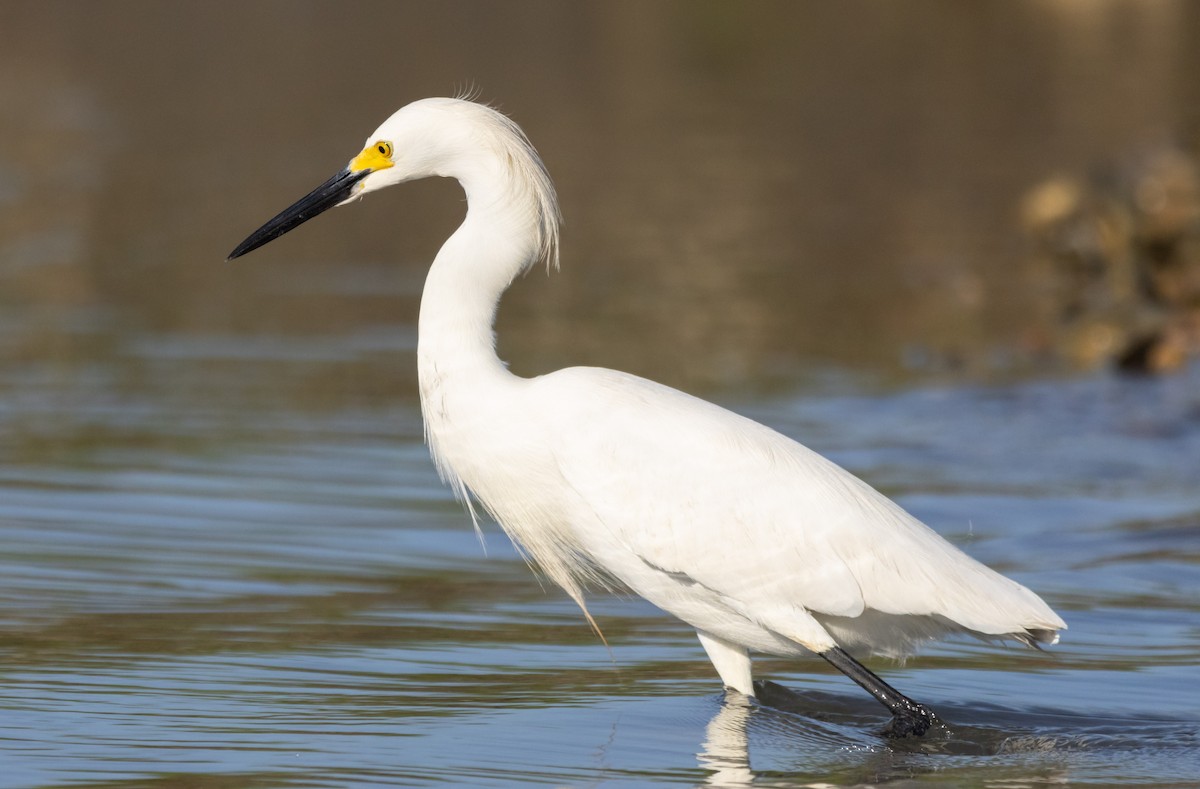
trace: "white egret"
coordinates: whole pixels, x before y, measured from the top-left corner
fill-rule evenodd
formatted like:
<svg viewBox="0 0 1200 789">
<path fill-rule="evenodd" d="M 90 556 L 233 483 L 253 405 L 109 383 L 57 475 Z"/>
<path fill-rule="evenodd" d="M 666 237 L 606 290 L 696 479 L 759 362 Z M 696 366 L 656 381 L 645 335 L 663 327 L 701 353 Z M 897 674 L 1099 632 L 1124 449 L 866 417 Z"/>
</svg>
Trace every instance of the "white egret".
<svg viewBox="0 0 1200 789">
<path fill-rule="evenodd" d="M 1065 622 L 1033 592 L 971 558 L 855 476 L 778 432 L 720 407 L 642 378 L 601 368 L 570 368 L 526 380 L 509 372 L 495 352 L 493 323 L 499 299 L 516 276 L 540 261 L 557 267 L 559 214 L 554 188 L 537 153 L 514 121 L 486 106 L 463 99 L 433 98 L 409 104 L 384 121 L 344 169 L 248 237 L 229 257 L 242 256 L 328 209 L 388 186 L 430 176 L 455 177 L 467 194 L 466 218 L 438 252 L 424 286 L 419 319 L 418 371 L 426 435 L 437 469 L 475 516 L 472 500 L 489 512 L 521 549 L 586 612 L 585 586 L 622 584 L 693 627 L 726 687 L 753 696 L 750 651 L 793 657 L 816 652 L 892 711 L 891 734 L 920 735 L 939 721 L 930 709 L 905 697 L 849 655 L 847 649 L 900 658 L 927 640 L 952 632 L 1053 644 Z"/>
</svg>

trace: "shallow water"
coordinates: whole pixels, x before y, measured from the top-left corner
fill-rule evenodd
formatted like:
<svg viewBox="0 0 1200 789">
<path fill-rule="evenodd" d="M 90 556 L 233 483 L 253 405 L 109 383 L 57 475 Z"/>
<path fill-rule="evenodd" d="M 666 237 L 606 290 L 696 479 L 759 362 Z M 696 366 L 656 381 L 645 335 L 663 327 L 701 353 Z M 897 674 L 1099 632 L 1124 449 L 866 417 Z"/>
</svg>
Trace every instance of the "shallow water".
<svg viewBox="0 0 1200 789">
<path fill-rule="evenodd" d="M 0 601 L 4 615 L 1 786 L 246 786 L 610 784 L 853 785 L 883 782 L 1014 787 L 1052 783 L 1188 785 L 1200 775 L 1200 722 L 1193 693 L 1200 617 L 1200 374 L 1154 382 L 1105 378 L 851 394 L 815 394 L 732 404 L 847 464 L 984 561 L 1039 591 L 1070 622 L 1061 644 L 1043 653 L 960 641 L 938 646 L 904 666 L 875 664 L 892 683 L 938 710 L 952 728 L 917 745 L 882 740 L 883 710 L 819 661 L 760 660 L 759 675 L 775 682 L 757 703 L 723 695 L 691 632 L 639 601 L 596 595 L 594 610 L 611 646 L 606 650 L 559 591 L 541 588 L 494 527 L 485 529 L 486 556 L 459 507 L 436 480 L 421 444 L 416 407 L 278 418 L 273 440 L 249 439 L 220 451 L 94 447 L 65 464 L 9 463 L 0 478 L 0 514 L 4 543 Z M 101 406 L 81 409 L 44 430 L 128 432 L 168 422 L 169 414 Z M 206 425 L 175 421 L 177 444 L 203 443 Z M 35 422 L 38 413 L 7 410 L 4 423 Z"/>
<path fill-rule="evenodd" d="M 1154 382 L 1067 370 L 1036 355 L 1045 325 L 1017 210 L 1029 189 L 1056 172 L 1121 180 L 1139 155 L 1189 133 L 1197 100 L 1200 5 L 1169 0 L 1132 3 L 503 3 L 60 3 L 0 4 L 0 712 L 0 787 L 687 786 L 1194 786 L 1200 783 L 1200 369 Z M 914 744 L 883 740 L 884 711 L 821 661 L 758 660 L 762 699 L 726 698 L 693 633 L 638 600 L 595 594 L 591 606 L 610 644 L 606 649 L 560 592 L 542 586 L 492 524 L 479 539 L 428 463 L 415 396 L 415 314 L 426 263 L 463 213 L 453 184 L 424 182 L 327 215 L 234 265 L 221 261 L 245 234 L 344 164 L 371 128 L 401 103 L 474 85 L 523 124 L 551 168 L 565 211 L 563 271 L 520 281 L 500 309 L 500 351 L 522 375 L 579 363 L 623 368 L 702 394 L 781 429 L 860 474 L 979 558 L 1039 591 L 1071 624 L 1061 644 L 1044 652 L 964 641 L 941 644 L 905 664 L 871 663 L 889 682 L 939 711 L 951 729 Z"/>
</svg>

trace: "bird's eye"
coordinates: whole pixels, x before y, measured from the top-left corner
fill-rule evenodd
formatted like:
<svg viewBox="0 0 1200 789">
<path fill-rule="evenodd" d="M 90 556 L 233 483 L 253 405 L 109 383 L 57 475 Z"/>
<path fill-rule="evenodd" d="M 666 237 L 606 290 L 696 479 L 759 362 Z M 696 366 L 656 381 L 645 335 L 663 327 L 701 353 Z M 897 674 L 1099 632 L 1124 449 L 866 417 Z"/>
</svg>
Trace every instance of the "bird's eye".
<svg viewBox="0 0 1200 789">
<path fill-rule="evenodd" d="M 392 156 L 393 150 L 393 145 L 389 142 L 378 142 L 376 145 L 376 150 L 382 155 L 389 158 Z"/>
</svg>

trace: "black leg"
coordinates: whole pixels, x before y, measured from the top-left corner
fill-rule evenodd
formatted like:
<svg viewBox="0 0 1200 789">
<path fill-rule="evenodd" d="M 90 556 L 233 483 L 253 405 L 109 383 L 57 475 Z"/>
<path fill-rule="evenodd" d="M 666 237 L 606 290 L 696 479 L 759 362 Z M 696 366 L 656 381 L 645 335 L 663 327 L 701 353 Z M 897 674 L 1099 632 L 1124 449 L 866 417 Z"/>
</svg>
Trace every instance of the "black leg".
<svg viewBox="0 0 1200 789">
<path fill-rule="evenodd" d="M 886 735 L 893 737 L 922 736 L 933 726 L 940 724 L 939 719 L 930 709 L 908 698 L 889 685 L 838 646 L 819 654 L 832 665 L 867 691 L 892 712 L 893 718 L 885 730 Z"/>
</svg>

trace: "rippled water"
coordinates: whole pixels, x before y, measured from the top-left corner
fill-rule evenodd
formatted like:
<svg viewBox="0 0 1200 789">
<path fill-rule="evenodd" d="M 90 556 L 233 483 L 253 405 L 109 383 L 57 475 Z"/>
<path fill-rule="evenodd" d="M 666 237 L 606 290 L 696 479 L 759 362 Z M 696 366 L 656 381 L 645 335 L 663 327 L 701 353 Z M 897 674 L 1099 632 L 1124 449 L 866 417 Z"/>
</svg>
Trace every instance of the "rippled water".
<svg viewBox="0 0 1200 789">
<path fill-rule="evenodd" d="M 759 675 L 772 680 L 759 702 L 725 697 L 691 632 L 639 601 L 598 596 L 594 610 L 612 646 L 604 648 L 557 589 L 542 589 L 494 526 L 486 531 L 486 557 L 460 508 L 437 482 L 421 442 L 416 407 L 277 416 L 273 442 L 253 438 L 217 452 L 202 448 L 206 420 L 176 419 L 172 448 L 92 448 L 65 464 L 11 463 L 0 472 L 0 608 L 4 613 L 0 731 L 4 786 L 81 785 L 95 786 L 606 785 L 649 783 L 760 785 L 908 783 L 1015 787 L 1054 783 L 1190 785 L 1200 774 L 1195 682 L 1200 643 L 1200 374 L 1154 382 L 1110 378 L 880 392 L 832 378 L 827 393 L 733 404 L 852 467 L 978 557 L 1038 590 L 1071 624 L 1061 645 L 1043 653 L 963 642 L 942 645 L 903 666 L 875 664 L 897 686 L 934 707 L 953 725 L 951 734 L 916 746 L 884 742 L 882 709 L 819 661 L 760 660 Z M 173 415 L 97 403 L 43 428 L 43 441 L 83 427 L 122 436 Z M 5 410 L 4 424 L 39 422 L 36 406 Z"/>
</svg>

